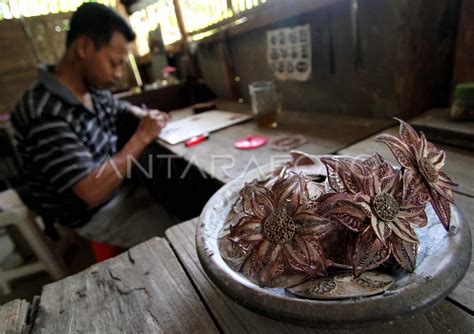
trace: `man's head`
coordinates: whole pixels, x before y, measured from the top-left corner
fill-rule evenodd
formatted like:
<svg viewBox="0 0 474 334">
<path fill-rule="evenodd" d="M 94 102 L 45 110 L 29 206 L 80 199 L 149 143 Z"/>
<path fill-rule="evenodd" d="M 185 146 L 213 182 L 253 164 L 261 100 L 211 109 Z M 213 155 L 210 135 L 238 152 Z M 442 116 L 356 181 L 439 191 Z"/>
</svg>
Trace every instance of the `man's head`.
<svg viewBox="0 0 474 334">
<path fill-rule="evenodd" d="M 73 52 L 81 67 L 82 72 L 87 85 L 99 89 L 111 88 L 122 77 L 123 71 L 123 65 L 127 60 L 129 48 L 129 43 L 135 39 L 135 35 L 133 31 L 126 21 L 111 9 L 100 4 L 94 3 L 85 3 L 76 10 L 71 19 L 70 26 L 66 40 L 66 47 L 68 52 Z"/>
</svg>

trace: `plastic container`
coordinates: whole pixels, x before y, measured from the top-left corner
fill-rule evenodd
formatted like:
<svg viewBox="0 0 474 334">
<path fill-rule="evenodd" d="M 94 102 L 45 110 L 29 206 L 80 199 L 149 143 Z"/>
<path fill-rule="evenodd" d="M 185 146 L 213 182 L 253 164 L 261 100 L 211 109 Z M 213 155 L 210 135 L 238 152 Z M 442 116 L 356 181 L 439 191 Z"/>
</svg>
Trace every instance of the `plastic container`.
<svg viewBox="0 0 474 334">
<path fill-rule="evenodd" d="M 455 120 L 464 121 L 474 121 L 474 83 L 464 83 L 456 86 L 455 95 L 455 100 L 452 106 L 451 111 L 451 118 Z"/>
</svg>

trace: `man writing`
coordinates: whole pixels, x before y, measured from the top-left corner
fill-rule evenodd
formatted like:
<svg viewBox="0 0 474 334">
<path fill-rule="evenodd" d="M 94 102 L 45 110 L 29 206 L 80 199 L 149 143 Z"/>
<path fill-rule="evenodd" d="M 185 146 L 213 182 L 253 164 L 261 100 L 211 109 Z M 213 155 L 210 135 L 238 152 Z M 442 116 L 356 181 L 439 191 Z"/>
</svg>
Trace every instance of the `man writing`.
<svg viewBox="0 0 474 334">
<path fill-rule="evenodd" d="M 33 197 L 42 216 L 59 223 L 76 228 L 79 233 L 91 239 L 124 247 L 129 247 L 163 231 L 171 222 L 164 209 L 154 204 L 140 191 L 131 192 L 122 185 L 131 157 L 137 159 L 157 136 L 168 120 L 168 115 L 157 110 L 148 112 L 124 102 L 116 100 L 108 90 L 122 77 L 124 64 L 129 56 L 129 45 L 135 38 L 135 34 L 123 18 L 107 7 L 94 3 L 88 3 L 81 6 L 72 16 L 66 42 L 66 52 L 56 66 L 40 66 L 38 83 L 24 95 L 18 104 L 12 118 L 19 151 L 23 161 L 25 176 Z M 120 151 L 117 151 L 117 119 L 124 113 L 130 113 L 143 118 L 137 130 Z"/>
</svg>

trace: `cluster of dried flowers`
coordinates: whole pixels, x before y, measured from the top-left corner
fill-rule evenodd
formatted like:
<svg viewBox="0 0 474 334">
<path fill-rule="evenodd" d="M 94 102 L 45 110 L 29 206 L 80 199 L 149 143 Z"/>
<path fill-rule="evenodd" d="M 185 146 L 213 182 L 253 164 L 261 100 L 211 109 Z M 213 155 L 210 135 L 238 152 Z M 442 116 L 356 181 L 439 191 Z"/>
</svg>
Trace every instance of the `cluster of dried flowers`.
<svg viewBox="0 0 474 334">
<path fill-rule="evenodd" d="M 419 242 L 414 228 L 427 225 L 425 206 L 431 203 L 442 224 L 448 231 L 450 220 L 450 205 L 453 201 L 451 190 L 456 185 L 442 170 L 446 154 L 427 141 L 423 134 L 419 135 L 410 125 L 400 120 L 400 138 L 386 134 L 378 136 L 375 140 L 386 143 L 402 167 L 396 170 L 377 153 L 367 159 L 329 156 L 320 158 L 327 170 L 327 179 L 323 184 L 309 176 L 284 168 L 278 176 L 265 181 L 256 181 L 246 184 L 226 221 L 220 242 L 221 255 L 233 269 L 241 272 L 252 281 L 262 286 L 277 287 L 288 287 L 309 279 L 326 275 L 326 269 L 333 265 L 351 265 L 355 276 L 377 267 L 392 258 L 404 269 L 411 272 L 415 269 Z M 308 165 L 308 158 L 304 157 L 304 164 Z"/>
</svg>

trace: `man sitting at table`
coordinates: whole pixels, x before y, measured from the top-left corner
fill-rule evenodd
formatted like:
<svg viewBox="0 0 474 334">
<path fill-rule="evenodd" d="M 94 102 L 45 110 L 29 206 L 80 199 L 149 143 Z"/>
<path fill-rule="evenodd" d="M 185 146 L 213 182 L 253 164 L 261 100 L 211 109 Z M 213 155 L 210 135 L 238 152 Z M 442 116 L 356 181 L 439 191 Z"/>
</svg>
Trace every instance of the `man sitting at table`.
<svg viewBox="0 0 474 334">
<path fill-rule="evenodd" d="M 25 177 L 34 205 L 46 222 L 58 223 L 75 228 L 77 232 L 86 238 L 127 248 L 156 235 L 163 235 L 164 231 L 173 221 L 162 207 L 153 202 L 145 191 L 124 184 L 132 158 L 137 159 L 157 136 L 168 121 L 168 115 L 156 110 L 146 111 L 114 98 L 108 90 L 123 76 L 123 66 L 128 57 L 130 44 L 135 38 L 135 34 L 125 20 L 108 7 L 95 3 L 86 3 L 79 7 L 72 17 L 67 35 L 65 53 L 56 66 L 39 65 L 38 82 L 21 98 L 12 117 L 18 148 L 24 164 Z M 117 120 L 123 113 L 130 113 L 142 118 L 136 131 L 119 151 L 117 147 Z"/>
</svg>

